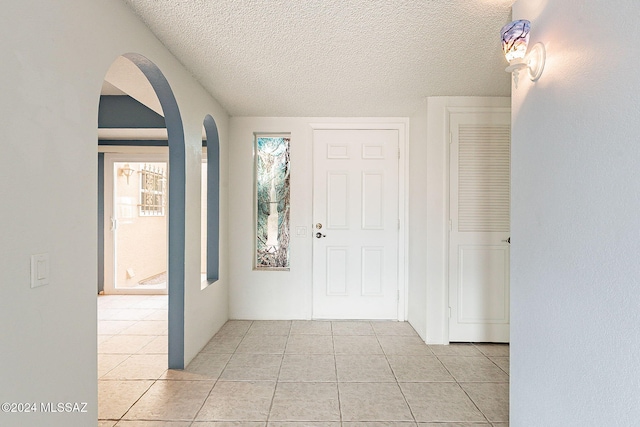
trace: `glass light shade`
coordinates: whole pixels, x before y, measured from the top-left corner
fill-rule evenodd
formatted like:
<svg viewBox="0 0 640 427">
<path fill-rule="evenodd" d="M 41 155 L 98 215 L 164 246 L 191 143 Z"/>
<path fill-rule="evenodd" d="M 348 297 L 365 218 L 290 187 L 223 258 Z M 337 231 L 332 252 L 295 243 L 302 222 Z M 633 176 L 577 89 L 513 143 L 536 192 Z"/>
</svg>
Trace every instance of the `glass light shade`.
<svg viewBox="0 0 640 427">
<path fill-rule="evenodd" d="M 518 59 L 522 59 L 525 57 L 529 40 L 530 26 L 530 21 L 526 20 L 517 20 L 505 25 L 501 30 L 502 42 L 502 46 L 505 57 L 510 63 L 514 60 Z"/>
</svg>

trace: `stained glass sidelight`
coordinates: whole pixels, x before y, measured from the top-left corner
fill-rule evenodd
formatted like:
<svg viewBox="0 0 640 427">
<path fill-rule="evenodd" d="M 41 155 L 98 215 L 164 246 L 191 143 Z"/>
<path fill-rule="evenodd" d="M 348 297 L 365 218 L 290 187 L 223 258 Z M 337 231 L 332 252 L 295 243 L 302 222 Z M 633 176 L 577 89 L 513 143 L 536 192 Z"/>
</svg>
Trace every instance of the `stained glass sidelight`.
<svg viewBox="0 0 640 427">
<path fill-rule="evenodd" d="M 289 152 L 290 138 L 281 136 L 265 136 L 257 135 L 255 140 L 256 200 L 256 248 L 255 269 L 289 269 L 289 253 L 290 231 L 289 221 L 290 213 L 290 165 Z"/>
</svg>

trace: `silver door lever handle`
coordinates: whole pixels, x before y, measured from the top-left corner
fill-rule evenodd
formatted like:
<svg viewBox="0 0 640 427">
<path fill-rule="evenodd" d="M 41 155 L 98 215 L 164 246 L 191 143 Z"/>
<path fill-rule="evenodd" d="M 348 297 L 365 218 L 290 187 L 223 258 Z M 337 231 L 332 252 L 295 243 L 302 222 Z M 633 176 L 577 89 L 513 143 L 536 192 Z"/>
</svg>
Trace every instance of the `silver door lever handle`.
<svg viewBox="0 0 640 427">
<path fill-rule="evenodd" d="M 501 241 L 504 242 L 511 244 L 510 243 L 510 236 L 508 239 L 504 240 Z"/>
</svg>

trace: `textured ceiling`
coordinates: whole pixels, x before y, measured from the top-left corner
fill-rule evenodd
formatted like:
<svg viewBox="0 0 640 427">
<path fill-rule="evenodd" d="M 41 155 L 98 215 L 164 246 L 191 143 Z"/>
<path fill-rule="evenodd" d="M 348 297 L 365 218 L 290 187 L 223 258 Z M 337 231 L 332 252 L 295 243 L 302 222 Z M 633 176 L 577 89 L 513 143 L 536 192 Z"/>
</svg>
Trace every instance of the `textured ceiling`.
<svg viewBox="0 0 640 427">
<path fill-rule="evenodd" d="M 508 96 L 510 92 L 509 75 L 503 71 L 507 64 L 501 54 L 499 30 L 510 19 L 512 0 L 181 0 L 124 0 L 206 89 L 234 116 L 407 116 L 415 111 L 424 97 L 440 95 Z"/>
</svg>

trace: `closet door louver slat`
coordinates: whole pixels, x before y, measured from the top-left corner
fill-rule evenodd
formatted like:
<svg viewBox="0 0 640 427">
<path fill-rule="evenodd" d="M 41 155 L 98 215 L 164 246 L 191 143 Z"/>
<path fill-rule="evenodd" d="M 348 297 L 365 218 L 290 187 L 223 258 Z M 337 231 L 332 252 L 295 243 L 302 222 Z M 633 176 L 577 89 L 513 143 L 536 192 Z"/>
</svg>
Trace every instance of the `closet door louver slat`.
<svg viewBox="0 0 640 427">
<path fill-rule="evenodd" d="M 463 232 L 501 232 L 510 230 L 510 125 L 482 125 L 460 124 L 459 129 L 458 209 L 458 231 Z"/>
</svg>

